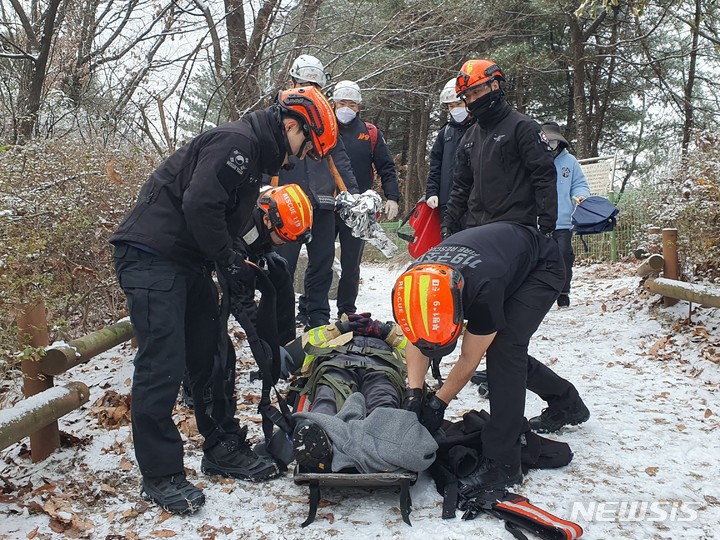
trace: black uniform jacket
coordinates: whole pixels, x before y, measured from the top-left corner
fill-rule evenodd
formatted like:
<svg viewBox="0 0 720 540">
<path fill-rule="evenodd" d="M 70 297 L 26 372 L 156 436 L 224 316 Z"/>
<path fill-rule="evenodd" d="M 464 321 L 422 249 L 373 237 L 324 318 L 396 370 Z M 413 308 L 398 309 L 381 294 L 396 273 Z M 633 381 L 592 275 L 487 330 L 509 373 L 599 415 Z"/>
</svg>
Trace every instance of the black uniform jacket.
<svg viewBox="0 0 720 540">
<path fill-rule="evenodd" d="M 458 145 L 463 136 L 472 123 L 472 119 L 470 116 L 465 122 L 459 123 L 451 120 L 440 129 L 431 150 L 429 164 L 429 168 L 426 192 L 426 199 L 438 195 L 439 205 L 447 205 L 452 187 Z"/>
<path fill-rule="evenodd" d="M 141 244 L 171 259 L 190 262 L 212 260 L 224 262 L 228 259 L 234 238 L 250 218 L 258 197 L 263 173 L 276 175 L 285 157 L 285 140 L 280 121 L 271 108 L 247 114 L 240 120 L 222 125 L 199 135 L 171 155 L 154 171 L 141 189 L 138 200 L 112 236 L 110 242 L 114 244 L 125 242 Z"/>
<path fill-rule="evenodd" d="M 557 204 L 556 173 L 552 153 L 538 123 L 513 109 L 503 100 L 501 104 L 502 109 L 495 113 L 496 122 L 484 128 L 476 122 L 471 125 L 460 142 L 458 150 L 452 189 L 442 224 L 458 231 L 458 223 L 467 210 L 467 227 L 499 221 L 511 221 L 540 228 L 543 233 L 553 232 L 557 218 Z"/>
<path fill-rule="evenodd" d="M 339 123 L 339 132 L 352 165 L 353 172 L 357 181 L 360 193 L 373 188 L 374 170 L 380 177 L 385 198 L 399 202 L 400 196 L 395 166 L 392 155 L 381 131 L 377 129 L 377 140 L 373 151 L 369 133 L 364 121 L 356 117 L 353 121 L 347 124 Z"/>
</svg>

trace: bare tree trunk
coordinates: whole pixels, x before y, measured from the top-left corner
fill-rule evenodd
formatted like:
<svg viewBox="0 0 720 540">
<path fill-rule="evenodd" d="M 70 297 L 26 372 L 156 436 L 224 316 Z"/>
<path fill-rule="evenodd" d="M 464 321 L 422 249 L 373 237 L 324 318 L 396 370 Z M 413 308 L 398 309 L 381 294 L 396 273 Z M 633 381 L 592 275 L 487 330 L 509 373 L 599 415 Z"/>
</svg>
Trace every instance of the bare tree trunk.
<svg viewBox="0 0 720 540">
<path fill-rule="evenodd" d="M 695 0 L 695 11 L 693 23 L 690 28 L 692 35 L 692 47 L 690 53 L 690 60 L 688 72 L 687 82 L 684 87 L 684 101 L 683 106 L 684 118 L 682 142 L 682 154 L 686 156 L 694 124 L 694 117 L 693 94 L 696 76 L 696 68 L 698 52 L 699 34 L 699 27 L 702 21 L 701 0 Z"/>
<path fill-rule="evenodd" d="M 566 20 L 570 29 L 570 48 L 572 53 L 571 66 L 573 73 L 573 104 L 577 143 L 576 152 L 578 158 L 592 157 L 592 152 L 586 93 L 586 70 L 587 66 L 586 45 L 588 40 L 602 23 L 607 15 L 607 11 L 603 11 L 590 25 L 587 29 L 583 30 L 579 19 L 573 12 L 566 13 Z"/>
<path fill-rule="evenodd" d="M 24 12 L 21 5 L 16 1 L 12 2 L 14 8 L 19 17 L 29 23 L 24 25 L 27 41 L 30 47 L 30 57 L 25 63 L 18 96 L 18 108 L 20 115 L 17 129 L 16 140 L 17 144 L 23 144 L 31 139 L 37 125 L 42 93 L 47 75 L 47 68 L 59 10 L 62 0 L 50 0 L 46 11 L 42 14 L 34 12 L 33 17 L 37 17 L 37 21 L 43 23 L 39 38 L 29 21 L 28 16 Z"/>
<path fill-rule="evenodd" d="M 281 69 L 279 72 L 276 84 L 271 94 L 273 97 L 281 88 L 285 87 L 289 77 L 289 73 L 292 63 L 301 53 L 302 49 L 311 43 L 315 30 L 317 22 L 317 15 L 323 0 L 303 0 L 302 4 L 303 6 L 299 21 L 297 25 L 295 42 L 293 47 L 289 52 Z"/>
</svg>

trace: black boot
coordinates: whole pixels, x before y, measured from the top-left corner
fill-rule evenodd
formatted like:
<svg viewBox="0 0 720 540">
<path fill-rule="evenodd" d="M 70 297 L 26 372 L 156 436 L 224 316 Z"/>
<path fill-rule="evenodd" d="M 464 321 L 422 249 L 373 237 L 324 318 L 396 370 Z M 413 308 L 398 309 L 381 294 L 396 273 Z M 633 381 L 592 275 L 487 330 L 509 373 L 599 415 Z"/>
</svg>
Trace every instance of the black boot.
<svg viewBox="0 0 720 540">
<path fill-rule="evenodd" d="M 332 456 L 332 445 L 325 431 L 316 423 L 304 420 L 296 425 L 293 436 L 294 457 L 299 466 L 309 472 L 331 472 Z"/>
<path fill-rule="evenodd" d="M 557 306 L 560 308 L 568 308 L 570 305 L 569 294 L 567 293 L 563 293 L 558 296 L 556 303 L 557 301 Z"/>
<path fill-rule="evenodd" d="M 151 478 L 142 477 L 142 489 L 144 498 L 157 504 L 167 511 L 176 514 L 192 514 L 201 508 L 205 502 L 203 491 L 187 481 L 184 472 L 173 475 Z"/>
<path fill-rule="evenodd" d="M 550 407 L 543 409 L 542 413 L 538 416 L 531 418 L 529 422 L 531 429 L 540 433 L 548 433 L 557 431 L 567 425 L 576 425 L 587 421 L 590 417 L 590 412 L 581 399 L 573 407 L 559 410 L 554 410 Z"/>
<path fill-rule="evenodd" d="M 520 463 L 513 465 L 504 464 L 498 461 L 483 457 L 481 462 L 477 469 L 469 476 L 460 479 L 460 491 L 464 497 L 472 497 L 474 493 L 486 491 L 498 490 L 518 484 L 522 481 L 523 476 Z"/>
<path fill-rule="evenodd" d="M 233 438 L 221 442 L 210 448 L 205 450 L 201 465 L 202 472 L 208 475 L 217 475 L 253 481 L 263 481 L 279 476 L 279 469 L 272 459 L 255 454 L 244 439 Z"/>
</svg>

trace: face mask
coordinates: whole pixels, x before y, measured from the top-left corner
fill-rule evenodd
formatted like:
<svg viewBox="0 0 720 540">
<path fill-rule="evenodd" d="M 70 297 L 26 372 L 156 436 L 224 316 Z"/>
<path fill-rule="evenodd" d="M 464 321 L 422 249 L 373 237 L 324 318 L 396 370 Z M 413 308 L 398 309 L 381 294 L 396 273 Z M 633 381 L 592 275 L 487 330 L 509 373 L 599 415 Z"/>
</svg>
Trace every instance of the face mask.
<svg viewBox="0 0 720 540">
<path fill-rule="evenodd" d="M 465 121 L 469 115 L 468 110 L 464 107 L 456 107 L 450 110 L 450 114 L 453 120 L 458 123 L 461 123 Z"/>
<path fill-rule="evenodd" d="M 342 124 L 347 124 L 354 120 L 357 114 L 354 110 L 348 107 L 339 107 L 335 112 L 338 119 Z"/>
<path fill-rule="evenodd" d="M 500 100 L 504 93 L 502 89 L 497 89 L 479 98 L 470 104 L 466 105 L 469 112 L 475 118 L 480 119 L 488 113 Z"/>
</svg>

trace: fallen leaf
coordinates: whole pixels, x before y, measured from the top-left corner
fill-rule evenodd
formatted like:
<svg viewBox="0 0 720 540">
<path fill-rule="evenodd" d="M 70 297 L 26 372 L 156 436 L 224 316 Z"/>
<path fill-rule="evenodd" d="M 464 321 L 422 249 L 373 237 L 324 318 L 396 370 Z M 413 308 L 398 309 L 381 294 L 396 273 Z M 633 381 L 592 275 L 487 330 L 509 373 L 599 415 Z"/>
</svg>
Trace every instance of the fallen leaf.
<svg viewBox="0 0 720 540">
<path fill-rule="evenodd" d="M 650 476 L 655 476 L 659 470 L 659 467 L 653 466 L 655 467 L 647 467 L 645 470 L 646 474 L 647 474 Z"/>
<path fill-rule="evenodd" d="M 263 505 L 264 510 L 267 512 L 272 512 L 276 510 L 277 509 L 277 505 L 274 503 L 270 502 Z"/>
<path fill-rule="evenodd" d="M 65 524 L 58 520 L 53 518 L 49 522 L 49 526 L 54 532 L 59 533 L 63 533 L 66 529 L 67 528 Z"/>
<path fill-rule="evenodd" d="M 36 527 L 28 533 L 26 537 L 29 540 L 30 540 L 34 539 L 37 535 L 38 531 L 38 527 Z"/>
<path fill-rule="evenodd" d="M 177 534 L 175 531 L 167 529 L 162 529 L 160 530 L 156 530 L 151 532 L 150 534 L 157 537 L 163 538 L 167 538 L 176 536 Z"/>
<path fill-rule="evenodd" d="M 121 458 L 119 466 L 121 470 L 125 471 L 129 471 L 133 469 L 133 464 L 127 459 L 123 457 L 124 458 Z"/>
<path fill-rule="evenodd" d="M 709 408 L 705 410 L 704 417 L 707 418 L 711 416 L 713 414 L 711 410 Z"/>
<path fill-rule="evenodd" d="M 163 509 L 156 523 L 158 525 L 162 523 L 173 516 L 173 514 Z"/>
<path fill-rule="evenodd" d="M 682 431 L 686 429 L 686 426 L 682 424 L 680 424 L 675 427 L 680 431 Z"/>
<path fill-rule="evenodd" d="M 601 310 L 603 313 L 607 312 L 607 307 L 605 303 L 602 303 L 601 306 Z"/>
<path fill-rule="evenodd" d="M 622 348 L 617 348 L 615 352 L 616 355 L 618 356 L 622 356 L 626 353 L 625 352 Z"/>
<path fill-rule="evenodd" d="M 334 523 L 334 514 L 332 513 L 319 513 L 318 515 L 317 513 L 317 518 L 322 519 L 327 519 L 331 525 Z"/>
</svg>

